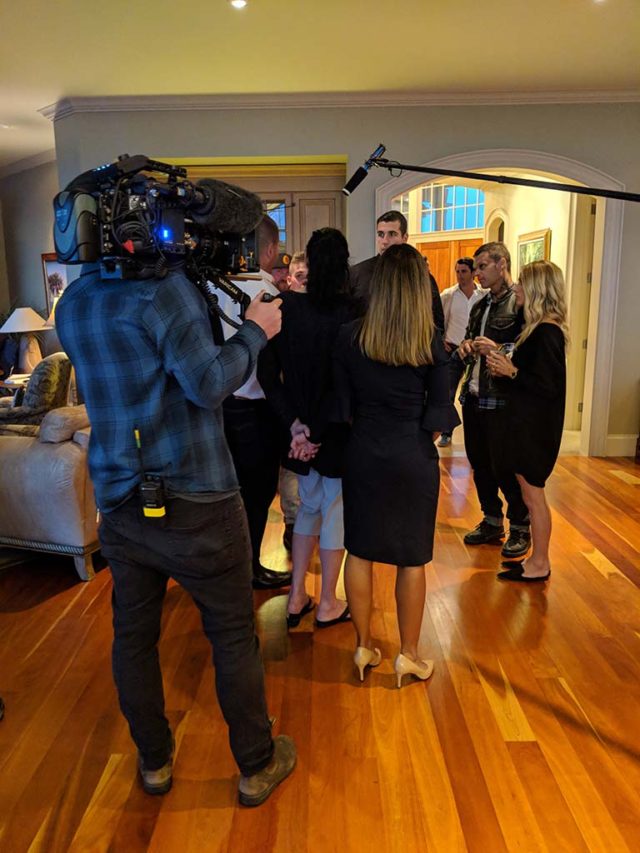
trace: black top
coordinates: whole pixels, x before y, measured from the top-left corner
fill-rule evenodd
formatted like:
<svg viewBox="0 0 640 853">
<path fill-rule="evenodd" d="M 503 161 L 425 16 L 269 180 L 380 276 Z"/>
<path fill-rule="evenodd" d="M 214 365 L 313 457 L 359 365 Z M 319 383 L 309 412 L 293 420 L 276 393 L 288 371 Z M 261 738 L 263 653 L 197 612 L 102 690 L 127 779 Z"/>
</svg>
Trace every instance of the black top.
<svg viewBox="0 0 640 853">
<path fill-rule="evenodd" d="M 350 271 L 350 285 L 355 308 L 355 316 L 361 316 L 365 314 L 369 298 L 370 284 L 375 268 L 380 255 L 376 255 L 353 266 Z M 434 325 L 443 333 L 445 324 L 444 314 L 439 289 L 435 278 L 429 273 L 429 278 L 432 296 L 432 313 Z"/>
<path fill-rule="evenodd" d="M 389 365 L 374 361 L 363 354 L 357 341 L 358 323 L 346 325 L 340 332 L 335 354 L 336 388 L 342 418 L 353 420 L 352 431 L 347 450 L 343 478 L 345 546 L 350 553 L 364 559 L 404 566 L 422 565 L 431 559 L 438 497 L 439 471 L 438 455 L 433 443 L 433 432 L 450 431 L 460 422 L 450 399 L 448 368 L 449 357 L 444 348 L 440 333 L 436 331 L 433 343 L 434 364 L 417 367 Z"/>
<path fill-rule="evenodd" d="M 257 375 L 266 397 L 287 432 L 283 448 L 283 466 L 304 475 L 312 467 L 325 477 L 341 477 L 344 448 L 349 434 L 349 425 L 336 422 L 333 386 L 332 357 L 334 345 L 340 326 L 351 318 L 351 304 L 346 296 L 340 298 L 330 307 L 318 307 L 305 293 L 289 292 L 282 296 L 282 327 L 280 333 L 272 339 L 260 355 Z M 319 452 L 311 463 L 288 459 L 287 455 L 290 441 L 290 428 L 296 417 L 311 429 L 310 441 L 321 444 Z"/>
<path fill-rule="evenodd" d="M 519 369 L 515 379 L 506 379 L 501 383 L 507 396 L 506 419 L 508 432 L 506 438 L 506 452 L 511 470 L 522 475 L 531 485 L 543 487 L 557 460 L 562 436 L 565 406 L 566 384 L 565 340 L 562 330 L 554 323 L 542 322 L 513 353 L 513 364 Z"/>
</svg>

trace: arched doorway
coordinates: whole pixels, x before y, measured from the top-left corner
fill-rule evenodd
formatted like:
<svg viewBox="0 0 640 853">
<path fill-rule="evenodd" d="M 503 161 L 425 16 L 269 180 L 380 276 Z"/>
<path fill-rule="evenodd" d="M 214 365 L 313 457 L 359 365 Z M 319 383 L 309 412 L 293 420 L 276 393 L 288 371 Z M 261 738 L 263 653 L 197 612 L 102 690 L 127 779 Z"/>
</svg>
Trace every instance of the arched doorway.
<svg viewBox="0 0 640 853">
<path fill-rule="evenodd" d="M 618 297 L 620 256 L 622 237 L 622 202 L 609 199 L 597 199 L 593 245 L 593 259 L 585 374 L 580 451 L 583 455 L 605 456 L 610 402 L 615 315 Z M 423 164 L 427 166 L 467 171 L 514 169 L 549 177 L 565 182 L 616 190 L 625 189 L 619 181 L 583 163 L 543 152 L 525 150 L 495 149 L 463 153 Z M 428 180 L 430 176 L 407 172 L 382 184 L 376 191 L 376 213 L 389 209 L 393 198 Z"/>
</svg>

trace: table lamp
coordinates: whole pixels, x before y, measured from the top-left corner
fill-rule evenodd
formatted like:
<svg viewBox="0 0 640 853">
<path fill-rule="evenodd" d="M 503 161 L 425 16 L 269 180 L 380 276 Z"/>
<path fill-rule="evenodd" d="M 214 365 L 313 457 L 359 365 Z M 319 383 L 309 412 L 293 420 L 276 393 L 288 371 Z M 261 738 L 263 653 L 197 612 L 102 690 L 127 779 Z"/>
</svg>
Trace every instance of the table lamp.
<svg viewBox="0 0 640 853">
<path fill-rule="evenodd" d="M 42 354 L 39 342 L 34 332 L 47 330 L 44 319 L 30 307 L 16 308 L 0 329 L 0 333 L 9 334 L 20 334 L 18 361 L 18 372 L 28 374 L 32 372 L 35 367 L 42 359 Z"/>
</svg>

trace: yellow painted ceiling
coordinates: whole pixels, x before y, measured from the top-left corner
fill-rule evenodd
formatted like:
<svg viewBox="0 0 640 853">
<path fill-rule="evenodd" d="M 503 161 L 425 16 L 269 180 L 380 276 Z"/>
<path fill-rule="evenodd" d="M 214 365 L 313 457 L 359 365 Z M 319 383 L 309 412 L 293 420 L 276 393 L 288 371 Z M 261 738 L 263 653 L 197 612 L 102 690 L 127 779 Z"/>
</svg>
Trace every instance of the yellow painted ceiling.
<svg viewBox="0 0 640 853">
<path fill-rule="evenodd" d="M 65 97 L 149 95 L 321 92 L 421 92 L 439 95 L 468 93 L 603 92 L 635 93 L 640 89 L 640 0 L 442 0 L 406 0 L 400 3 L 351 0 L 250 0 L 245 10 L 235 11 L 226 0 L 192 0 L 183 4 L 162 0 L 2 0 L 0 7 L 0 125 L 0 159 L 0 166 L 54 147 L 51 123 L 37 111 Z"/>
</svg>

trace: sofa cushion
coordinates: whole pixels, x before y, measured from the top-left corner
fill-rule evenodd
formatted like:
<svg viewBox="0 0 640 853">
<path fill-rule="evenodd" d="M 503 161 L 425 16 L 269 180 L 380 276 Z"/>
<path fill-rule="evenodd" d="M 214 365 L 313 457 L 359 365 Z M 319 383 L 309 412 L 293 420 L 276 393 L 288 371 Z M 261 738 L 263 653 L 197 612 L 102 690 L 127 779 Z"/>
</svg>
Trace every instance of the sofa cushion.
<svg viewBox="0 0 640 853">
<path fill-rule="evenodd" d="M 17 424 L 3 424 L 0 420 L 0 435 L 21 436 L 33 437 L 38 435 L 39 429 L 39 425 Z"/>
<path fill-rule="evenodd" d="M 87 427 L 76 431 L 73 436 L 73 441 L 81 447 L 87 449 L 89 444 L 91 430 L 90 427 Z"/>
<path fill-rule="evenodd" d="M 53 409 L 46 414 L 40 426 L 39 438 L 41 442 L 57 443 L 71 439 L 76 431 L 81 430 L 89 426 L 89 422 L 85 405 L 79 406 L 70 406 Z"/>
<path fill-rule="evenodd" d="M 26 387 L 22 405 L 29 409 L 51 409 L 66 404 L 71 371 L 71 363 L 65 353 L 59 352 L 46 357 L 36 366 Z"/>
</svg>

